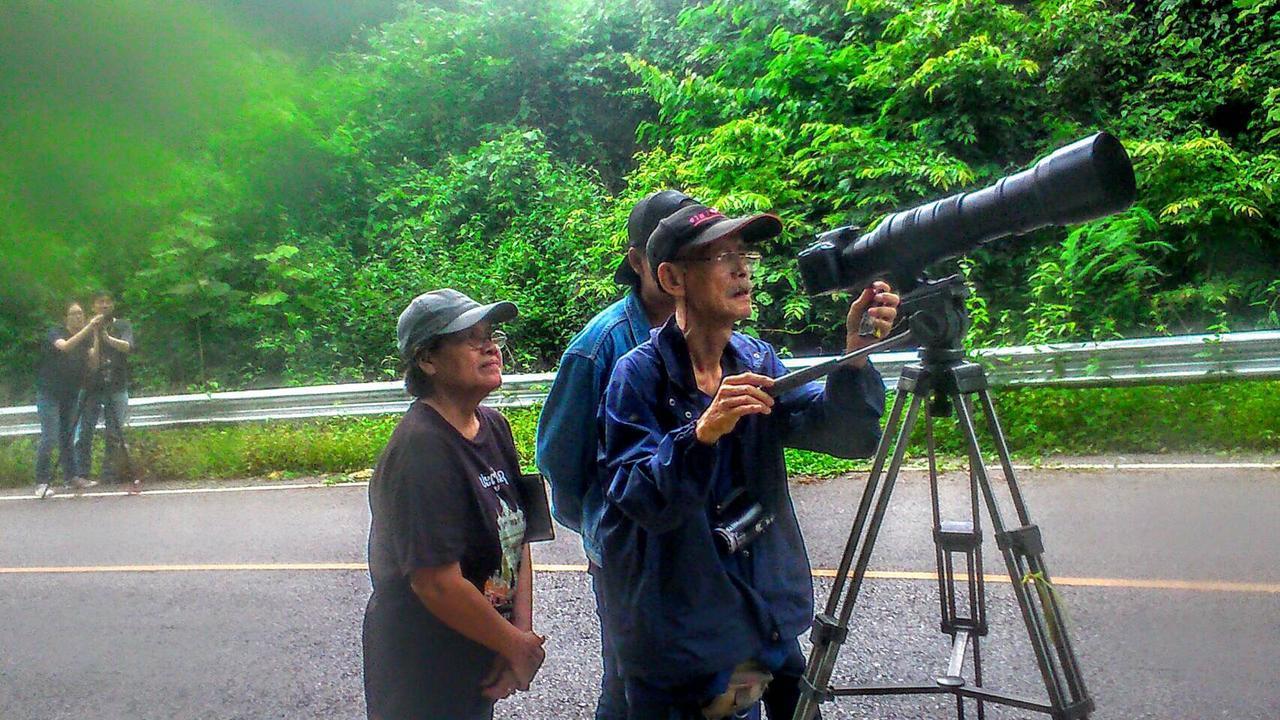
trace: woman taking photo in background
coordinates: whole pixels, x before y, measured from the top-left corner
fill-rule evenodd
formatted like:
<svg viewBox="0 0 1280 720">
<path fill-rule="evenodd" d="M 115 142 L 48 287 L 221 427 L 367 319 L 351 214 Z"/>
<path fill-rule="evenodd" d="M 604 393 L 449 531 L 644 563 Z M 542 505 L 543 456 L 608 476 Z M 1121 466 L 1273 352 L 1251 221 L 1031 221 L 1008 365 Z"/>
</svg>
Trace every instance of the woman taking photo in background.
<svg viewBox="0 0 1280 720">
<path fill-rule="evenodd" d="M 532 572 L 519 487 L 520 467 L 509 425 L 500 413 L 479 403 L 502 383 L 501 349 L 506 339 L 492 324 L 516 317 L 517 307 L 508 301 L 482 305 L 456 290 L 444 289 L 420 295 L 401 313 L 397 328 L 399 352 L 406 365 L 405 387 L 416 400 L 397 425 L 379 461 L 368 490 L 372 516 L 368 560 L 374 590 L 365 613 L 363 639 L 365 691 L 369 717 L 383 720 L 492 718 L 494 702 L 528 686 L 544 659 L 543 639 L 532 632 Z"/>
<path fill-rule="evenodd" d="M 53 494 L 52 451 L 55 444 L 59 447 L 59 462 L 65 484 L 80 489 L 96 484 L 85 480 L 74 481 L 76 466 L 74 458 L 73 435 L 79 415 L 79 398 L 86 376 L 89 341 L 101 321 L 86 323 L 82 306 L 76 300 L 66 303 L 63 325 L 51 328 L 42 341 L 36 385 L 36 404 L 41 430 L 36 459 L 36 497 L 43 498 Z"/>
</svg>

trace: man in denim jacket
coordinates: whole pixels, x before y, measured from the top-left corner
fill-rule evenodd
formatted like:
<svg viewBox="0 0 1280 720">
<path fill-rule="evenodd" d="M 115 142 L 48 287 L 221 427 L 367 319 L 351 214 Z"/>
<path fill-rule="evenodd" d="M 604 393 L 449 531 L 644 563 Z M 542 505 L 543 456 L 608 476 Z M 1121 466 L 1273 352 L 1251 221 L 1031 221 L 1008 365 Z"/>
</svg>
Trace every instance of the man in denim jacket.
<svg viewBox="0 0 1280 720">
<path fill-rule="evenodd" d="M 645 257 L 646 241 L 660 220 L 695 200 L 675 190 L 664 190 L 647 195 L 634 206 L 628 218 L 628 253 L 615 272 L 615 281 L 631 287 L 627 295 L 598 314 L 574 337 L 564 354 L 538 424 L 536 446 L 537 466 L 550 482 L 554 515 L 561 524 L 580 533 L 595 587 L 601 561 L 596 531 L 605 504 L 598 482 L 596 419 L 604 390 L 617 359 L 648 338 L 651 327 L 659 325 L 674 311 L 673 299 L 659 289 Z M 621 679 L 617 674 L 611 640 L 602 621 L 603 680 L 596 713 L 597 720 L 627 720 L 627 712 Z M 604 609 L 597 591 L 597 613 L 603 617 Z"/>
<path fill-rule="evenodd" d="M 602 437 L 600 482 L 606 505 L 597 533 L 603 561 L 599 582 L 633 720 L 682 720 L 704 717 L 703 711 L 733 697 L 744 717 L 754 714 L 759 682 L 745 700 L 726 693 L 732 679 L 773 674 L 763 700 L 772 720 L 791 718 L 805 664 L 797 640 L 814 616 L 811 572 L 788 490 L 783 446 L 807 448 L 843 457 L 870 456 L 877 444 L 885 390 L 879 373 L 864 360 L 830 374 L 825 389 L 812 383 L 774 398 L 767 391 L 785 370 L 771 345 L 732 330 L 735 323 L 751 315 L 751 272 L 760 257 L 747 243 L 780 234 L 781 222 L 771 214 L 729 219 L 713 209 L 692 204 L 662 221 L 649 239 L 647 256 L 661 287 L 676 299 L 675 315 L 615 365 L 598 422 Z M 880 281 L 860 294 L 847 313 L 846 349 L 853 350 L 875 341 L 857 334 L 863 315 L 868 313 L 878 334 L 886 334 L 895 317 L 898 298 Z M 774 520 L 747 545 L 736 550 L 714 541 L 713 530 L 732 518 L 744 497 Z"/>
</svg>

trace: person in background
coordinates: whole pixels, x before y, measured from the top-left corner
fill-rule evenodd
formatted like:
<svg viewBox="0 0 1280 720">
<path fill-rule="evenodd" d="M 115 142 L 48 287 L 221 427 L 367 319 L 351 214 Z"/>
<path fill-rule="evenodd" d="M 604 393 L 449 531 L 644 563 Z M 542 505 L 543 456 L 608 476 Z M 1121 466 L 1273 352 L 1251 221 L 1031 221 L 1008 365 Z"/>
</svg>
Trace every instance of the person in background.
<svg viewBox="0 0 1280 720">
<path fill-rule="evenodd" d="M 501 385 L 503 335 L 492 326 L 517 316 L 517 306 L 506 301 L 482 305 L 456 290 L 444 289 L 418 295 L 400 315 L 397 330 L 399 352 L 405 364 L 405 388 L 416 398 L 396 427 L 376 466 L 368 491 L 372 518 L 367 555 L 373 590 L 363 624 L 364 680 L 368 717 L 381 720 L 464 720 L 492 718 L 495 701 L 527 688 L 544 660 L 543 639 L 532 630 L 532 571 L 523 506 L 517 485 L 521 469 L 508 421 L 496 410 L 481 406 L 482 400 Z"/>
<path fill-rule="evenodd" d="M 135 491 L 138 481 L 132 477 L 123 433 L 128 417 L 129 356 L 134 350 L 134 329 L 129 321 L 115 316 L 114 296 L 108 291 L 99 291 L 92 296 L 94 317 L 89 322 L 95 328 L 89 349 L 87 378 L 81 402 L 80 415 L 75 434 L 76 482 L 83 484 L 91 474 L 93 438 L 100 415 L 104 417 L 105 433 L 105 450 L 103 466 L 103 480 L 109 483 L 133 482 Z"/>
<path fill-rule="evenodd" d="M 78 403 L 85 377 L 91 338 L 102 323 L 97 319 L 86 324 L 85 314 L 79 302 L 71 301 L 66 304 L 63 324 L 49 329 L 41 345 L 36 385 L 36 406 L 41 428 L 36 458 L 36 497 L 43 498 L 53 494 L 52 450 L 55 444 L 59 447 L 59 461 L 64 485 L 82 489 L 96 484 L 77 477 L 73 442 L 78 414 Z"/>
<path fill-rule="evenodd" d="M 734 330 L 734 325 L 752 314 L 753 271 L 761 257 L 751 244 L 780 234 L 781 220 L 768 213 L 732 219 L 707 206 L 688 205 L 662 221 L 648 240 L 649 263 L 662 289 L 675 298 L 676 314 L 615 365 L 599 420 L 602 442 L 600 483 L 607 502 L 598 531 L 603 557 L 601 581 L 632 720 L 682 720 L 756 716 L 761 697 L 771 720 L 790 719 L 797 703 L 805 662 L 797 640 L 813 618 L 812 575 L 788 489 L 784 447 L 798 447 L 844 457 L 869 456 L 878 443 L 885 391 L 879 372 L 864 358 L 829 374 L 825 387 L 812 382 L 774 398 L 768 391 L 785 369 L 772 345 Z M 880 281 L 859 294 L 846 313 L 845 348 L 852 351 L 875 341 L 858 333 L 864 315 L 870 316 L 877 336 L 888 333 L 899 299 Z"/>
<path fill-rule="evenodd" d="M 551 486 L 554 517 L 562 524 L 580 534 L 597 597 L 597 614 L 601 617 L 603 673 L 595 716 L 599 720 L 627 720 L 627 707 L 610 636 L 605 630 L 604 607 L 597 580 L 602 559 L 595 533 L 605 504 L 598 480 L 596 417 L 616 359 L 649 338 L 650 329 L 663 323 L 674 310 L 673 298 L 660 290 L 649 267 L 645 252 L 647 240 L 660 221 L 695 200 L 678 191 L 667 189 L 647 195 L 634 205 L 627 222 L 628 250 L 613 276 L 616 282 L 629 288 L 625 296 L 596 315 L 571 341 L 563 356 L 539 419 L 536 443 L 536 464 Z"/>
</svg>

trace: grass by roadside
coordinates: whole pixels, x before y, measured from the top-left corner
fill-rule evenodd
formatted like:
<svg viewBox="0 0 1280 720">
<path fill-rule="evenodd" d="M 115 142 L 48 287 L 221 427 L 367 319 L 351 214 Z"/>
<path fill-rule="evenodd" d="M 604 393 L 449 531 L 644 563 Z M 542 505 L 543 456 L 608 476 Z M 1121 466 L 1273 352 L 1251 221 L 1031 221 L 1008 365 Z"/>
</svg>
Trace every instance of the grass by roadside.
<svg viewBox="0 0 1280 720">
<path fill-rule="evenodd" d="M 1033 461 L 1054 454 L 1099 455 L 1122 453 L 1273 451 L 1280 449 L 1280 381 L 1258 381 L 1175 386 L 1090 389 L 1025 389 L 995 394 L 1001 424 L 1016 458 Z M 395 415 L 129 431 L 134 463 L 148 479 L 193 481 L 251 477 L 344 474 L 371 468 L 399 418 Z M 20 487 L 34 482 L 35 438 L 21 438 L 0 442 L 0 487 Z M 867 467 L 865 462 L 845 461 L 810 452 L 788 451 L 788 464 L 793 475 L 825 477 Z M 524 466 L 533 467 L 533 445 L 538 409 L 507 411 Z M 940 419 L 935 436 L 941 456 L 963 458 L 963 443 L 951 419 Z M 920 457 L 923 452 L 923 425 L 920 421 L 909 456 Z"/>
</svg>

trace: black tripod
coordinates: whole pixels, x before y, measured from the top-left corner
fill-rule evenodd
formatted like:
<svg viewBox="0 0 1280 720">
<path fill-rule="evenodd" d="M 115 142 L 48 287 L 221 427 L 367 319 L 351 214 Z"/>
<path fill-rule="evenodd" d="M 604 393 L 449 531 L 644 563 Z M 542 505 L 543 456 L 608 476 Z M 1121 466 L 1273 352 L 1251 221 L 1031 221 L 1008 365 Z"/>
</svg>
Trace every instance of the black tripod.
<svg viewBox="0 0 1280 720">
<path fill-rule="evenodd" d="M 983 367 L 965 360 L 961 342 L 969 323 L 963 302 L 969 293 L 957 276 L 924 286 L 904 301 L 901 311 L 908 319 L 909 333 L 920 343 L 920 362 L 903 368 L 896 395 L 825 610 L 814 618 L 812 648 L 794 720 L 811 720 L 820 702 L 841 696 L 869 696 L 947 694 L 955 697 L 957 718 L 964 718 L 967 698 L 976 702 L 978 719 L 984 718 L 986 702 L 1047 714 L 1056 720 L 1085 719 L 1093 709 L 1069 640 L 1060 603 L 1048 579 L 1039 527 L 1032 523 L 1014 477 L 1008 448 L 998 423 Z M 942 631 L 953 639 L 946 673 L 927 684 L 829 687 L 840 645 L 848 638 L 848 626 L 920 407 L 926 398 L 926 437 Z M 1003 556 L 1049 698 L 1046 704 L 982 687 L 981 638 L 988 634 L 979 515 L 979 492 L 986 505 L 996 541 Z M 970 507 L 968 519 L 944 521 L 941 517 L 933 431 L 934 416 L 948 416 L 954 410 L 968 447 Z M 980 452 L 972 400 L 973 395 L 981 402 L 1017 516 L 1018 526 L 1007 530 Z M 962 675 L 968 648 L 972 648 L 972 682 Z M 957 566 L 963 562 L 964 591 L 957 588 Z M 895 431 L 889 470 L 880 483 Z M 909 396 L 905 422 L 901 418 Z"/>
</svg>

